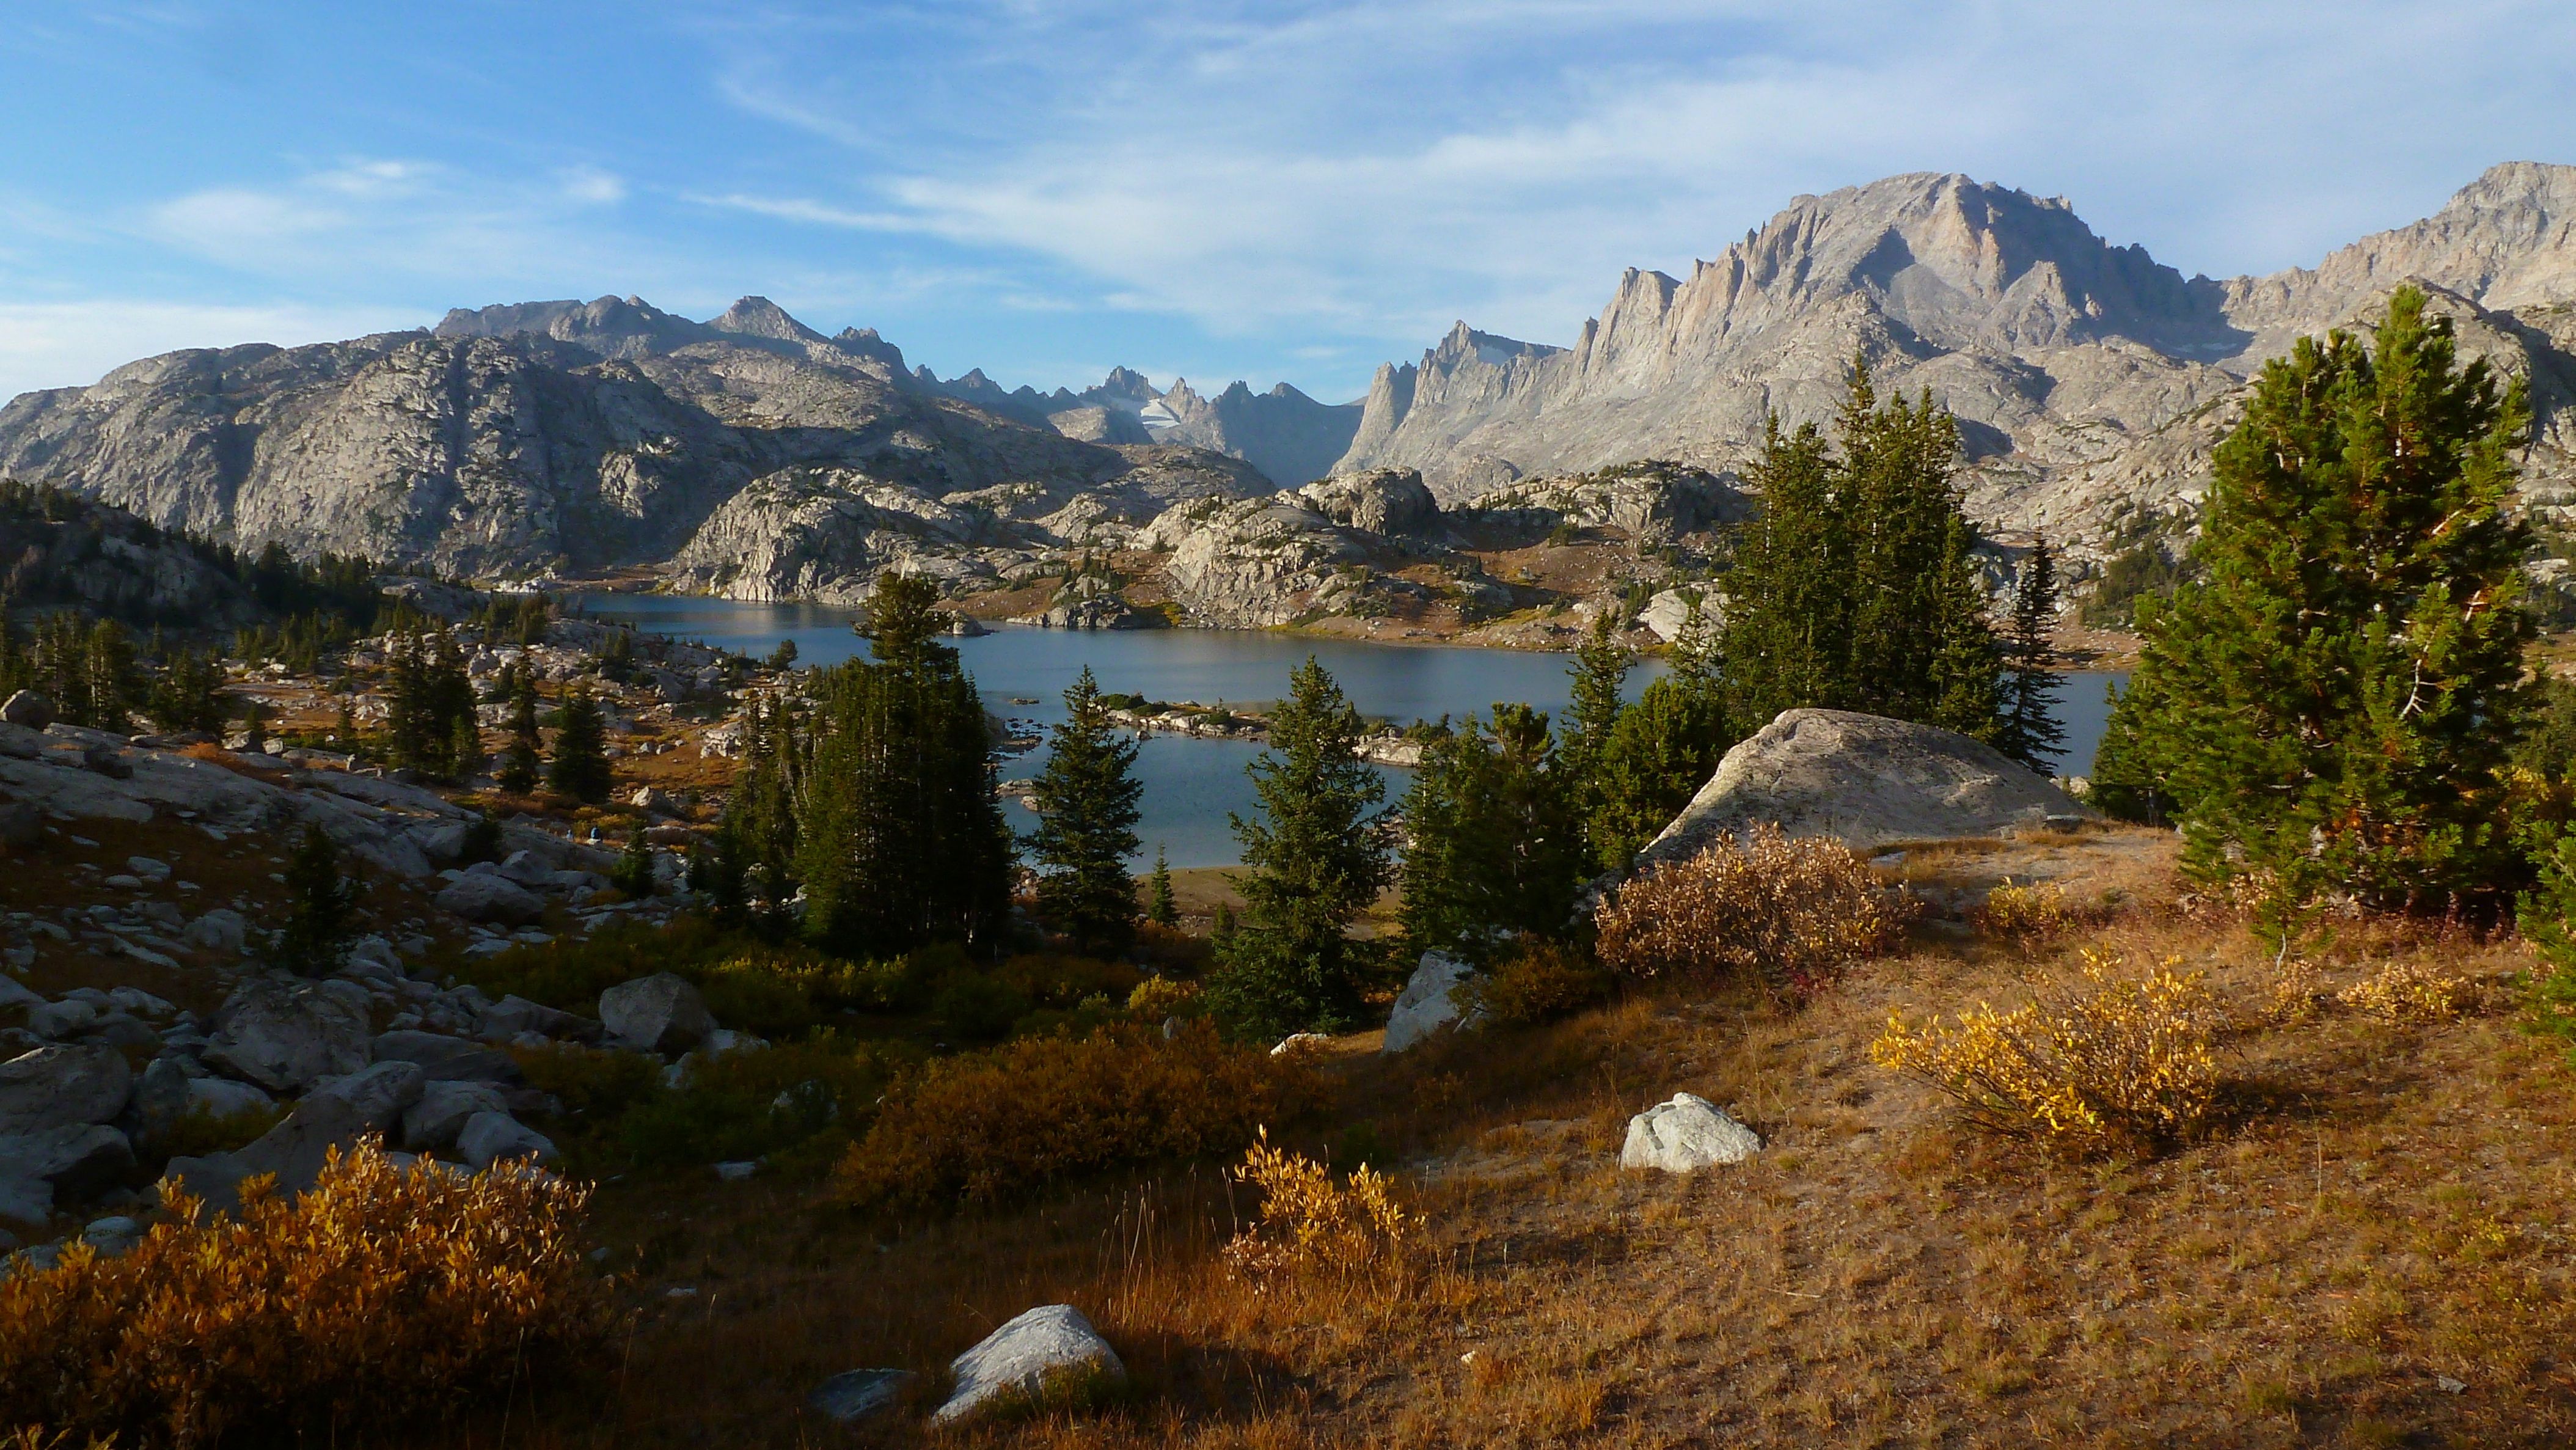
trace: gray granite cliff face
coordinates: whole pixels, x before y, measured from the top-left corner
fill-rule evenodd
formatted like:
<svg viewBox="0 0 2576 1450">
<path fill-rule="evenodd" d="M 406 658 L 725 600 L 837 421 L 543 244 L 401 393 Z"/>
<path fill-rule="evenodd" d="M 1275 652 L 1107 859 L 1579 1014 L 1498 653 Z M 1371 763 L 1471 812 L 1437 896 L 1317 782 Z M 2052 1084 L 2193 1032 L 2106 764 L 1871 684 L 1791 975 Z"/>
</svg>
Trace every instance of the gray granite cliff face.
<svg viewBox="0 0 2576 1450">
<path fill-rule="evenodd" d="M 2085 552 L 2108 552 L 2167 516 L 2188 517 L 2205 487 L 2209 449 L 2233 419 L 2248 377 L 2297 338 L 2367 318 L 2402 281 L 2422 282 L 2459 325 L 2468 349 L 2530 379 L 2542 426 L 2530 461 L 2532 501 L 2559 507 L 2576 475 L 2565 406 L 2576 394 L 2576 168 L 2516 162 L 2492 168 L 2432 218 L 2343 247 L 2314 269 L 2220 282 L 2189 277 L 2093 235 L 2066 204 L 1953 175 L 1913 174 L 1798 201 L 1685 279 L 1631 270 L 1570 349 L 1539 348 L 1459 327 L 1417 363 L 1381 368 L 1342 468 L 1415 467 L 1446 502 L 1526 476 L 1572 473 L 1653 457 L 1727 470 L 1743 463 L 1771 411 L 1792 422 L 1828 419 L 1844 398 L 1843 371 L 1856 350 L 1868 356 L 1883 389 L 1928 389 L 1966 423 L 1970 512 L 2006 535 L 2043 530 Z"/>
</svg>

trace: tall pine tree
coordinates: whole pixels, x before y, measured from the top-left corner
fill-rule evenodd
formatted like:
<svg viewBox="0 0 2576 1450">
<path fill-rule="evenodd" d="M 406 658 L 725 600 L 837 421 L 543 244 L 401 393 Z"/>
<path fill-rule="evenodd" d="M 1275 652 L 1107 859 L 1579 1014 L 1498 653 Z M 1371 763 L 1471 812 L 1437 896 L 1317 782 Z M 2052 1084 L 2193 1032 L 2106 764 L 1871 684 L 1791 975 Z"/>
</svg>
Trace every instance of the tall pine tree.
<svg viewBox="0 0 2576 1450">
<path fill-rule="evenodd" d="M 1546 716 L 1523 705 L 1495 705 L 1490 728 L 1473 719 L 1427 749 L 1403 808 L 1409 841 L 1401 868 L 1403 941 L 1408 954 L 1440 949 L 1486 965 L 1515 933 L 1560 938 L 1568 931 L 1577 895 L 1591 865 L 1574 785 L 1552 748 Z"/>
<path fill-rule="evenodd" d="M 1365 724 L 1329 674 L 1312 657 L 1292 674 L 1290 696 L 1270 718 L 1270 746 L 1249 769 L 1261 810 L 1257 818 L 1231 817 L 1247 871 L 1235 878 L 1247 909 L 1218 948 L 1207 991 L 1211 1006 L 1238 1034 L 1267 1038 L 1302 1030 L 1334 1030 L 1354 1024 L 1376 955 L 1367 944 L 1351 940 L 1347 929 L 1388 883 L 1392 830 L 1382 806 L 1386 782 L 1356 754 Z"/>
<path fill-rule="evenodd" d="M 2520 383 L 2502 388 L 2483 361 L 2460 362 L 2449 320 L 2427 320 L 2425 294 L 2409 285 L 2392 296 L 2373 348 L 2340 331 L 2266 365 L 2240 424 L 2219 447 L 2197 560 L 2207 573 L 2163 605 L 2141 604 L 2142 657 L 2130 692 L 2119 701 L 2096 776 L 2117 789 L 2154 792 L 2180 807 L 2187 869 L 2205 880 L 2251 876 L 2277 909 L 2335 890 L 2381 908 L 2442 909 L 2509 884 L 2515 873 L 2499 776 L 2523 719 L 2523 650 L 2532 632 L 2517 564 L 2528 543 L 2527 528 L 2507 512 L 2529 415 Z"/>
<path fill-rule="evenodd" d="M 2007 671 L 2002 686 L 2003 720 L 1994 743 L 2002 752 L 2044 775 L 2052 774 L 2066 735 L 2055 714 L 2059 681 L 2054 641 L 2059 591 L 2053 552 L 2043 535 L 2035 539 L 2016 577 L 2010 625 L 2002 646 Z"/>
<path fill-rule="evenodd" d="M 1014 843 L 994 798 L 985 711 L 955 652 L 933 638 L 940 623 L 928 582 L 887 574 L 877 584 L 866 622 L 875 660 L 851 660 L 814 678 L 812 735 L 798 784 L 793 863 L 806 896 L 805 931 L 822 945 L 856 955 L 892 955 L 931 941 L 952 940 L 982 949 L 996 944 L 1007 917 Z"/>
<path fill-rule="evenodd" d="M 1135 885 L 1125 862 L 1137 849 L 1142 785 L 1133 772 L 1141 743 L 1116 728 L 1088 665 L 1063 695 L 1067 718 L 1052 729 L 1049 760 L 1032 787 L 1039 824 L 1028 840 L 1029 850 L 1044 868 L 1035 888 L 1041 912 L 1071 938 L 1077 952 L 1122 951 L 1134 941 L 1139 913 Z"/>
<path fill-rule="evenodd" d="M 586 803 L 597 804 L 606 801 L 612 788 L 612 773 L 605 751 L 605 723 L 601 708 L 586 684 L 575 683 L 564 692 L 560 709 L 561 717 L 548 774 L 548 784 L 556 791 Z"/>
</svg>

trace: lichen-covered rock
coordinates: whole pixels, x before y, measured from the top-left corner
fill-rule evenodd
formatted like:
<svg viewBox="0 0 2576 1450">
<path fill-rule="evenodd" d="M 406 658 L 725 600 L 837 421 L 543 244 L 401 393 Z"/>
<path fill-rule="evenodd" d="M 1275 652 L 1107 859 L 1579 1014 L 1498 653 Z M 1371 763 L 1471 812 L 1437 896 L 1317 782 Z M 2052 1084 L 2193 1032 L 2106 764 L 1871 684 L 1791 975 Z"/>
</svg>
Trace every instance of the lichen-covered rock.
<svg viewBox="0 0 2576 1450">
<path fill-rule="evenodd" d="M 1013 1396 L 1038 1396 L 1059 1376 L 1094 1375 L 1123 1381 L 1126 1371 L 1118 1355 L 1078 1309 L 1064 1304 L 1037 1307 L 1020 1314 L 952 1361 L 954 1390 L 932 1417 L 933 1424 L 945 1425 L 960 1421 Z"/>
<path fill-rule="evenodd" d="M 696 988 L 680 976 L 665 972 L 623 983 L 602 992 L 598 1014 L 608 1033 L 622 1044 L 667 1055 L 681 1053 L 699 1044 L 717 1026 Z"/>
<path fill-rule="evenodd" d="M 353 1074 L 369 1066 L 371 1034 L 364 989 L 345 983 L 316 984 L 264 976 L 241 985 L 216 1014 L 215 1031 L 203 1056 L 210 1066 L 274 1091 L 297 1092 L 320 1078 Z"/>
<path fill-rule="evenodd" d="M 1475 1016 L 1462 1023 L 1460 1009 L 1454 998 L 1455 991 L 1473 972 L 1468 964 L 1443 952 L 1425 951 L 1394 1006 L 1386 1028 L 1382 1051 L 1389 1054 L 1403 1052 L 1445 1027 L 1473 1025 Z"/>
<path fill-rule="evenodd" d="M 2088 813 L 2048 781 L 1982 743 L 1937 727 L 1844 711 L 1789 710 L 1731 750 L 1692 801 L 1639 855 L 1640 865 L 1689 858 L 1725 832 L 1741 838 L 1758 825 L 1775 824 L 1791 837 L 1830 836 L 1863 853 L 1901 842 L 1982 837 L 2080 822 Z"/>
<path fill-rule="evenodd" d="M 36 1133 L 69 1126 L 104 1123 L 115 1119 L 127 1104 L 133 1082 L 132 1069 L 121 1053 L 108 1046 L 54 1044 L 28 1051 L 0 1064 L 0 1135 Z"/>
<path fill-rule="evenodd" d="M 1684 1092 L 1631 1118 L 1619 1165 L 1626 1169 L 1689 1173 L 1710 1166 L 1737 1163 L 1762 1147 L 1759 1136 L 1702 1097 Z"/>
</svg>

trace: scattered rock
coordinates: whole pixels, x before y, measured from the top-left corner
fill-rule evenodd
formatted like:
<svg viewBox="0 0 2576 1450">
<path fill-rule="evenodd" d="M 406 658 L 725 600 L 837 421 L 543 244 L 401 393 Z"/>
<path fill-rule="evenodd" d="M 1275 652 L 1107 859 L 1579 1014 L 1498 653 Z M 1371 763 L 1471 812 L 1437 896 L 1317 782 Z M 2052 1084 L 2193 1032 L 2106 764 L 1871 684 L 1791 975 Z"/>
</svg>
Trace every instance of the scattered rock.
<svg viewBox="0 0 2576 1450">
<path fill-rule="evenodd" d="M 467 873 L 437 893 L 432 901 L 439 909 L 469 921 L 519 926 L 538 920 L 544 913 L 544 902 L 517 883 L 497 874 Z"/>
<path fill-rule="evenodd" d="M 121 1130 L 101 1124 L 77 1124 L 31 1133 L 0 1136 L 0 1180 L 38 1181 L 50 1185 L 56 1201 L 80 1199 L 111 1187 L 135 1166 L 131 1143 Z"/>
<path fill-rule="evenodd" d="M 38 1037 L 51 1040 L 63 1038 L 91 1025 L 99 1015 L 98 1009 L 89 1003 L 73 999 L 30 1007 L 27 1014 L 26 1030 Z"/>
<path fill-rule="evenodd" d="M 226 954 L 239 954 L 246 939 L 248 924 L 241 914 L 228 908 L 218 908 L 205 913 L 189 924 L 182 933 L 182 940 L 189 946 L 205 951 Z"/>
<path fill-rule="evenodd" d="M 503 1161 L 530 1160 L 542 1165 L 555 1163 L 559 1155 L 552 1141 L 504 1112 L 486 1111 L 471 1115 L 457 1134 L 456 1150 L 474 1169 L 481 1170 Z"/>
<path fill-rule="evenodd" d="M 402 1140 L 405 1147 L 415 1152 L 431 1152 L 453 1148 L 466 1124 L 480 1114 L 506 1114 L 509 1107 L 500 1089 L 486 1082 L 451 1080 L 427 1082 L 418 1101 L 405 1112 L 402 1119 Z"/>
<path fill-rule="evenodd" d="M 1274 1045 L 1269 1054 L 1275 1057 L 1310 1048 L 1321 1048 L 1330 1042 L 1329 1035 L 1313 1032 L 1299 1032 L 1290 1035 Z M 1171 1029 L 1171 1024 L 1167 1022 L 1165 1035 L 1168 1040 L 1178 1035 Z"/>
<path fill-rule="evenodd" d="M 485 1039 L 495 1041 L 507 1040 L 532 1032 L 548 1037 L 596 1041 L 603 1031 L 599 1022 L 537 1003 L 513 994 L 480 1010 L 476 1029 Z"/>
<path fill-rule="evenodd" d="M 275 1091 L 296 1091 L 321 1078 L 349 1075 L 369 1066 L 369 1000 L 364 988 L 345 982 L 306 983 L 271 977 L 245 982 L 217 1013 L 215 1032 L 203 1057 L 218 1069 Z"/>
<path fill-rule="evenodd" d="M 1476 1017 L 1460 1022 L 1460 1011 L 1451 994 L 1473 971 L 1467 963 L 1437 951 L 1425 951 L 1392 1010 L 1385 1033 L 1383 1052 L 1398 1053 L 1412 1047 L 1442 1028 L 1454 1024 L 1473 1027 Z"/>
<path fill-rule="evenodd" d="M 1686 1174 L 1711 1165 L 1737 1163 L 1762 1147 L 1759 1136 L 1704 1099 L 1686 1091 L 1631 1118 L 1619 1165 L 1626 1169 L 1653 1169 Z"/>
<path fill-rule="evenodd" d="M 400 1030 L 384 1033 L 375 1039 L 371 1050 L 378 1064 L 397 1061 L 419 1065 L 427 1082 L 458 1081 L 492 1083 L 516 1082 L 521 1074 L 515 1060 L 494 1048 L 461 1038 L 417 1030 Z"/>
<path fill-rule="evenodd" d="M 699 1044 L 716 1026 L 696 988 L 679 976 L 666 972 L 620 984 L 605 991 L 600 998 L 599 1018 L 609 1034 L 628 1045 L 665 1054 L 677 1054 Z"/>
<path fill-rule="evenodd" d="M 1804 709 L 1783 712 L 1754 736 L 1733 748 L 1687 807 L 1639 855 L 1640 864 L 1689 859 L 1725 831 L 1741 837 L 1758 824 L 1775 823 L 1790 837 L 1832 836 L 1864 855 L 1895 843 L 1991 836 L 2085 818 L 2084 810 L 2049 782 L 1979 741 L 1936 727 L 1843 711 Z"/>
<path fill-rule="evenodd" d="M 414 1062 L 382 1060 L 354 1074 L 320 1083 L 304 1098 L 297 1111 L 323 1098 L 335 1098 L 348 1104 L 357 1121 L 369 1132 L 386 1133 L 404 1120 L 404 1112 L 422 1099 L 426 1080 L 423 1068 Z"/>
<path fill-rule="evenodd" d="M 808 1395 L 808 1405 L 840 1424 L 852 1423 L 893 1404 L 915 1377 L 910 1371 L 898 1369 L 856 1369 L 833 1376 Z"/>
<path fill-rule="evenodd" d="M 970 1416 L 1000 1397 L 1042 1395 L 1052 1377 L 1090 1374 L 1123 1381 L 1126 1372 L 1120 1358 L 1080 1311 L 1067 1304 L 1036 1307 L 1012 1319 L 952 1361 L 955 1389 L 931 1418 L 934 1424 L 950 1424 Z"/>
<path fill-rule="evenodd" d="M 20 801 L 0 802 L 0 844 L 13 848 L 27 848 L 43 840 L 44 814 L 31 803 Z"/>
<path fill-rule="evenodd" d="M 30 1134 L 64 1127 L 109 1122 L 125 1108 L 134 1076 L 124 1057 L 110 1046 L 48 1045 L 0 1063 L 0 1135 Z"/>
<path fill-rule="evenodd" d="M 38 731 L 48 728 L 56 719 L 56 709 L 50 698 L 34 690 L 21 689 L 12 693 L 0 707 L 0 721 Z"/>
<path fill-rule="evenodd" d="M 103 1258 L 116 1258 L 131 1250 L 144 1237 L 145 1225 L 132 1217 L 117 1215 L 94 1220 L 85 1226 L 80 1240 L 91 1247 Z"/>
<path fill-rule="evenodd" d="M 52 1185 L 40 1179 L 16 1177 L 0 1169 L 0 1221 L 42 1226 L 49 1218 L 53 1207 Z"/>
</svg>

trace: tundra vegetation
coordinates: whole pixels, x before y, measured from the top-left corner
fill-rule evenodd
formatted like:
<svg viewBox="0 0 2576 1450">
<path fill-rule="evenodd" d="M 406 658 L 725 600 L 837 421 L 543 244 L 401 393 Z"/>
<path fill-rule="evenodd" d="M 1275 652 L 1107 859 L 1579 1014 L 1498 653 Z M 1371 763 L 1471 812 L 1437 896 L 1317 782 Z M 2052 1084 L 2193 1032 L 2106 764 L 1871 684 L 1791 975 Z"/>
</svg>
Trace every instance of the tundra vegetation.
<svg viewBox="0 0 2576 1450">
<path fill-rule="evenodd" d="M 753 669 L 725 795 L 691 824 L 690 913 L 451 961 L 489 994 L 579 1011 L 647 964 L 694 985 L 717 1021 L 766 1045 L 660 1061 L 572 1042 L 509 1049 L 529 1086 L 553 1097 L 562 1176 L 409 1172 L 363 1150 L 293 1205 L 253 1194 L 244 1221 L 168 1216 L 121 1259 L 75 1251 L 0 1288 L 1 1404 L 37 1444 L 340 1436 L 372 1443 L 579 1446 L 919 1442 L 956 1353 L 1034 1305 L 1074 1304 L 1118 1350 L 1127 1378 L 1044 1387 L 1013 1412 L 938 1432 L 966 1445 L 1723 1444 L 2555 1445 L 2576 1436 L 2569 1183 L 2576 1180 L 2576 887 L 2569 690 L 2533 680 L 2509 502 L 2523 406 L 2401 291 L 2369 343 L 2338 335 L 2272 365 L 2228 446 L 2184 583 L 2139 605 L 2146 655 L 2097 766 L 2091 800 L 2113 817 L 2006 839 L 1913 844 L 1875 856 L 1762 828 L 1632 876 L 1627 865 L 1732 746 L 1779 710 L 1824 705 L 1920 720 L 2045 761 L 2055 560 L 2034 547 L 2000 621 L 1968 570 L 1950 421 L 1926 399 L 1878 401 L 1861 372 L 1836 430 L 1771 430 L 1759 458 L 1770 504 L 1661 680 L 1623 704 L 1629 661 L 1604 630 L 1582 649 L 1566 720 L 1513 704 L 1435 726 L 1401 802 L 1356 754 L 1360 716 L 1312 660 L 1275 712 L 1229 893 L 1162 868 L 1137 882 L 1133 756 L 1088 674 L 1070 692 L 1024 867 L 995 806 L 984 718 L 925 587 L 890 576 L 868 615 L 872 657 L 830 670 Z M 1617 1168 L 1629 1116 L 1684 1091 L 1723 1106 L 1763 1143 L 1743 1162 L 1678 1176 Z M 1371 1031 L 1428 952 L 1455 959 L 1462 1026 L 1388 1054 Z M 859 1366 L 919 1375 L 884 1411 L 843 1428 L 805 1402 L 815 1385 Z M 314 922 L 370 908 L 299 857 Z"/>
</svg>

